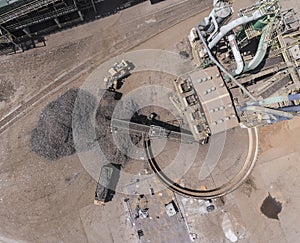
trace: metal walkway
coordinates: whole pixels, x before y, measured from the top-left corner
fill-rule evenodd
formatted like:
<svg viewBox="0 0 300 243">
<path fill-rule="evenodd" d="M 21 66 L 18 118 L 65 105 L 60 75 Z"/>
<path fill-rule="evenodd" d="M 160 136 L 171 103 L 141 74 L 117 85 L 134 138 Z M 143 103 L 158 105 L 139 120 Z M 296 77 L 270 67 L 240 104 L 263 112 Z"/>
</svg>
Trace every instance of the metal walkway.
<svg viewBox="0 0 300 243">
<path fill-rule="evenodd" d="M 166 138 L 172 140 L 172 139 L 177 140 L 179 140 L 183 142 L 190 143 L 196 142 L 192 134 L 192 133 L 185 132 L 181 131 L 182 132 L 168 130 L 163 128 L 163 127 L 151 125 L 147 125 L 119 119 L 112 119 L 111 122 L 111 127 L 129 131 L 136 133 L 140 133 L 144 134 L 150 138 Z"/>
<path fill-rule="evenodd" d="M 35 0 L 26 4 L 22 4 L 21 6 L 10 11 L 6 12 L 1 15 L 0 16 L 0 24 L 2 24 L 12 20 L 16 18 L 20 17 L 33 11 L 39 9 L 48 5 L 56 2 L 61 0 Z"/>
</svg>

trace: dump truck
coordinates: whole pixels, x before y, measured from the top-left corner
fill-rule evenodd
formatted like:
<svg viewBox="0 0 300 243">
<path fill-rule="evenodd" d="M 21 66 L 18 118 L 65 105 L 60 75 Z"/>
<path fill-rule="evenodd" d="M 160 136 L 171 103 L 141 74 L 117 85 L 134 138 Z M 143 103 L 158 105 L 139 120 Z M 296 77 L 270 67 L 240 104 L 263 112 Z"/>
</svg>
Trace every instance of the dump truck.
<svg viewBox="0 0 300 243">
<path fill-rule="evenodd" d="M 118 181 L 119 177 L 120 169 L 120 165 L 113 164 L 109 163 L 111 164 L 104 165 L 101 169 L 100 176 L 96 187 L 94 203 L 96 205 L 104 205 L 108 200 L 109 202 L 114 194 L 114 190 Z"/>
</svg>

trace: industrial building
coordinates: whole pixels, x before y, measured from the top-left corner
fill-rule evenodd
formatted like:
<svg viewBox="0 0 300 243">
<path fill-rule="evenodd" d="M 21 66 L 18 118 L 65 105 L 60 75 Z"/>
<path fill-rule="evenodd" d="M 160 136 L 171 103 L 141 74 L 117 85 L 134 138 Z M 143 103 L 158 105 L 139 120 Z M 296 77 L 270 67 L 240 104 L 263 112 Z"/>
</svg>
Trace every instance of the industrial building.
<svg viewBox="0 0 300 243">
<path fill-rule="evenodd" d="M 146 0 L 69 0 L 0 0 L 0 54 L 8 54 L 33 48 L 40 43 L 46 44 L 45 43 L 44 35 L 70 27 L 99 18 L 114 14 L 123 9 L 139 3 Z"/>
<path fill-rule="evenodd" d="M 261 0 L 249 7 L 238 11 L 238 17 L 234 19 L 230 1 L 222 0 L 214 0 L 214 7 L 209 15 L 202 20 L 196 27 L 192 28 L 188 37 L 190 43 L 195 64 L 209 73 L 212 67 L 216 68 L 214 73 L 219 75 L 223 78 L 224 92 L 220 90 L 220 86 L 213 83 L 206 86 L 207 80 L 196 77 L 191 78 L 194 93 L 192 97 L 200 97 L 201 107 L 220 101 L 220 107 L 226 109 L 228 102 L 232 107 L 232 111 L 223 118 L 214 118 L 217 111 L 214 105 L 204 112 L 208 126 L 212 133 L 222 132 L 222 128 L 213 132 L 219 122 L 224 122 L 229 129 L 239 123 L 243 127 L 254 127 L 292 118 L 299 115 L 299 94 L 300 82 L 299 69 L 300 65 L 299 32 L 300 21 L 295 17 L 297 13 L 292 9 L 282 10 L 279 0 Z M 206 98 L 216 93 L 216 97 L 211 99 Z M 179 94 L 184 93 L 177 88 Z M 233 116 L 236 111 L 237 119 Z M 215 75 L 208 75 L 209 79 Z M 183 107 L 185 102 L 183 98 Z M 225 90 L 229 91 L 228 95 Z"/>
<path fill-rule="evenodd" d="M 189 124 L 191 130 L 196 140 L 202 140 L 204 141 L 211 135 L 223 132 L 234 127 L 238 126 L 238 121 L 230 95 L 216 66 L 212 66 L 204 70 L 198 70 L 190 73 L 186 79 L 175 80 L 175 86 L 182 104 L 181 111 L 185 116 Z"/>
</svg>

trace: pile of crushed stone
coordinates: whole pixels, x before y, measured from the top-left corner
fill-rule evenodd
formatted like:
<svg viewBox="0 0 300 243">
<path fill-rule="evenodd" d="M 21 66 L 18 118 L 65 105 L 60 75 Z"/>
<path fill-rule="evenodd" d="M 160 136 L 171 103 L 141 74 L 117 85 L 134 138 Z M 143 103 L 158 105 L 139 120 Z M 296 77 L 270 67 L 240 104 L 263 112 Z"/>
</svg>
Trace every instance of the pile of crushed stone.
<svg viewBox="0 0 300 243">
<path fill-rule="evenodd" d="M 86 151 L 98 144 L 109 163 L 119 164 L 124 165 L 129 159 L 127 155 L 132 149 L 131 144 L 137 144 L 141 139 L 141 135 L 130 134 L 130 136 L 125 136 L 122 132 L 112 135 L 110 124 L 114 110 L 118 102 L 119 111 L 115 118 L 130 120 L 133 114 L 138 110 L 138 106 L 131 99 L 124 101 L 118 99 L 115 92 L 106 91 L 98 104 L 96 98 L 88 92 L 76 89 L 71 89 L 62 95 L 57 99 L 49 103 L 42 111 L 36 127 L 32 130 L 30 143 L 31 141 L 32 150 L 42 157 L 48 160 L 56 160 L 73 154 L 77 151 Z M 95 127 L 92 125 L 95 118 Z M 75 142 L 73 135 L 77 136 Z M 96 109 L 96 114 L 93 113 Z M 115 140 L 117 140 L 117 147 Z"/>
<path fill-rule="evenodd" d="M 121 119 L 129 121 L 136 113 L 138 106 L 131 100 L 118 100 L 114 99 L 113 93 L 107 92 L 103 97 L 99 105 L 96 116 L 96 133 L 98 142 L 103 153 L 110 163 L 119 164 L 123 165 L 130 159 L 126 156 L 131 153 L 132 149 L 131 142 L 135 145 L 141 140 L 141 135 L 131 134 L 128 136 L 121 132 L 119 132 L 112 134 L 110 127 L 111 120 L 113 114 L 113 118 Z M 116 110 L 115 109 L 118 102 Z"/>
</svg>

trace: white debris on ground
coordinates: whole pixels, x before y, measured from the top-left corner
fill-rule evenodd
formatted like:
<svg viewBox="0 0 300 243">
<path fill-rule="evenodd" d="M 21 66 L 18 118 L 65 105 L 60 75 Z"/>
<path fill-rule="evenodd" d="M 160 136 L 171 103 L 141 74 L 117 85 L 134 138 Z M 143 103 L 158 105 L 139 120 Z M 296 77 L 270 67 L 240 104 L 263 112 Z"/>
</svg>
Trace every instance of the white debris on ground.
<svg viewBox="0 0 300 243">
<path fill-rule="evenodd" d="M 182 198 L 181 201 L 185 208 L 185 212 L 188 214 L 200 214 L 198 215 L 206 214 L 208 213 L 207 208 L 208 207 L 213 204 L 207 200 L 201 200 L 190 198 Z"/>
<path fill-rule="evenodd" d="M 227 239 L 231 241 L 232 242 L 237 242 L 238 239 L 234 232 L 234 228 L 232 223 L 227 213 L 225 213 L 223 219 L 222 224 L 222 228 L 225 235 Z"/>
<path fill-rule="evenodd" d="M 9 238 L 1 236 L 0 237 L 0 242 L 3 243 L 1 242 L 6 243 L 27 243 L 24 241 L 22 241 Z"/>
</svg>

